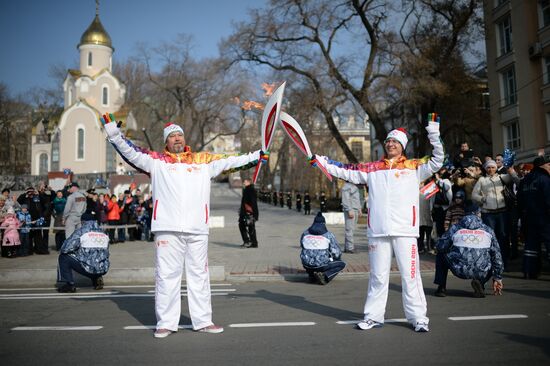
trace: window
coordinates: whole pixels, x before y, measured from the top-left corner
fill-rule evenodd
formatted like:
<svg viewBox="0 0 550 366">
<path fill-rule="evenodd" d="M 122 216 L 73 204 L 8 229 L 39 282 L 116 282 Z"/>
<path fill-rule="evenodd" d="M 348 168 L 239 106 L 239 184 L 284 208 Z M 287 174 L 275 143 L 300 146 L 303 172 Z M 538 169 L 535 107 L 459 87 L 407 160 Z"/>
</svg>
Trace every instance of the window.
<svg viewBox="0 0 550 366">
<path fill-rule="evenodd" d="M 72 103 L 72 90 L 70 87 L 68 90 L 68 105 L 71 105 Z"/>
<path fill-rule="evenodd" d="M 547 141 L 550 141 L 550 113 L 546 113 L 546 125 L 547 137 Z"/>
<path fill-rule="evenodd" d="M 503 104 L 504 106 L 516 103 L 517 99 L 516 88 L 515 71 L 514 67 L 513 67 L 501 73 L 502 80 L 503 96 Z"/>
<path fill-rule="evenodd" d="M 521 144 L 520 136 L 519 123 L 518 125 L 517 121 L 506 126 L 506 147 L 513 150 L 518 149 L 520 148 Z"/>
<path fill-rule="evenodd" d="M 540 8 L 542 16 L 542 27 L 546 27 L 546 26 L 550 25 L 550 0 L 543 0 L 541 1 L 540 2 Z"/>
<path fill-rule="evenodd" d="M 38 174 L 40 175 L 44 175 L 48 173 L 48 156 L 46 153 L 42 153 L 39 157 L 39 169 Z"/>
<path fill-rule="evenodd" d="M 87 66 L 90 67 L 92 66 L 92 52 L 88 52 L 88 61 Z"/>
<path fill-rule="evenodd" d="M 543 67 L 544 84 L 549 84 L 550 82 L 550 56 L 545 56 L 544 58 Z"/>
<path fill-rule="evenodd" d="M 512 51 L 512 30 L 511 19 L 508 15 L 504 20 L 497 24 L 498 29 L 499 43 L 499 56 L 504 55 Z"/>
<path fill-rule="evenodd" d="M 363 143 L 360 141 L 359 141 L 352 142 L 352 144 L 351 149 L 355 157 L 360 161 L 364 160 L 363 159 Z"/>
<path fill-rule="evenodd" d="M 108 87 L 106 86 L 105 85 L 102 89 L 102 104 L 107 107 L 109 99 Z"/>
<path fill-rule="evenodd" d="M 52 140 L 52 152 L 51 150 L 52 158 L 51 167 L 52 171 L 58 171 L 59 169 L 59 133 L 55 134 Z"/>
<path fill-rule="evenodd" d="M 84 158 L 84 142 L 85 144 L 84 137 L 84 129 L 82 128 L 78 128 L 77 131 L 77 159 L 79 160 L 83 160 Z"/>
</svg>

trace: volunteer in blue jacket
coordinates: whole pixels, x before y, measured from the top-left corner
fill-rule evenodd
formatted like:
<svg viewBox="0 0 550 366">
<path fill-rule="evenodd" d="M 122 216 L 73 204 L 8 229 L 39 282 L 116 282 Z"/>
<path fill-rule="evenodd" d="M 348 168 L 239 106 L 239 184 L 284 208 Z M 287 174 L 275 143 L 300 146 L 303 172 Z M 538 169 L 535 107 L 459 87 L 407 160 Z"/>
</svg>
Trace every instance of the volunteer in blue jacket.
<svg viewBox="0 0 550 366">
<path fill-rule="evenodd" d="M 185 264 L 189 311 L 194 330 L 209 333 L 222 333 L 223 328 L 212 323 L 212 313 L 210 284 L 207 255 L 209 226 L 211 178 L 225 171 L 237 168 L 246 169 L 257 165 L 260 160 L 267 157 L 259 151 L 242 155 L 229 155 L 204 152 L 192 153 L 185 144 L 184 131 L 179 125 L 168 123 L 164 128 L 163 135 L 166 146 L 163 152 L 149 151 L 136 146 L 122 135 L 115 121 L 104 125 L 109 140 L 127 163 L 140 170 L 150 174 L 153 203 L 151 231 L 155 234 L 156 254 L 156 276 L 155 305 L 157 324 L 154 337 L 163 338 L 177 331 L 181 310 L 181 280 L 183 268 Z"/>
<path fill-rule="evenodd" d="M 339 272 L 343 270 L 346 264 L 340 260 L 341 256 L 341 250 L 334 235 L 327 229 L 324 217 L 320 211 L 316 216 L 312 225 L 302 234 L 300 242 L 302 250 L 300 256 L 302 264 L 309 276 L 311 282 L 316 282 L 324 286 L 333 279 Z"/>
<path fill-rule="evenodd" d="M 369 189 L 367 219 L 367 234 L 369 241 L 369 254 L 370 272 L 368 291 L 364 311 L 364 320 L 357 324 L 359 329 L 365 330 L 383 326 L 389 287 L 389 278 L 393 250 L 401 275 L 403 305 L 406 317 L 416 332 L 428 332 L 427 306 L 420 274 L 420 267 L 417 242 L 419 235 L 418 210 L 419 202 L 419 183 L 429 177 L 441 168 L 444 158 L 443 146 L 440 140 L 439 121 L 432 115 L 431 120 L 426 128 L 429 140 L 433 147 L 432 157 L 426 157 L 422 159 L 407 159 L 404 153 L 408 141 L 406 131 L 401 128 L 390 131 L 384 142 L 385 155 L 380 161 L 355 164 L 342 164 L 323 156 L 313 157 L 311 163 L 321 163 L 331 175 L 355 184 L 367 184 Z"/>
<path fill-rule="evenodd" d="M 471 284 L 474 291 L 473 296 L 479 298 L 485 297 L 485 284 L 492 276 L 493 280 L 493 290 L 495 295 L 500 295 L 502 290 L 502 273 L 504 267 L 499 245 L 493 230 L 482 222 L 480 208 L 475 203 L 466 202 L 465 215 L 458 224 L 453 225 L 439 240 L 437 244 L 436 270 L 434 283 L 438 285 L 435 295 L 439 297 L 445 297 L 448 268 L 456 276 L 463 279 L 472 279 Z"/>
<path fill-rule="evenodd" d="M 75 283 L 72 272 L 73 270 L 86 277 L 90 278 L 92 282 L 92 286 L 97 290 L 102 289 L 104 284 L 102 276 L 106 274 L 110 266 L 109 257 L 109 238 L 99 226 L 92 214 L 85 212 L 82 216 L 82 225 L 72 233 L 70 237 L 66 239 L 61 248 L 58 260 L 58 269 L 57 282 L 58 292 L 68 293 L 72 293 L 76 292 Z"/>
</svg>

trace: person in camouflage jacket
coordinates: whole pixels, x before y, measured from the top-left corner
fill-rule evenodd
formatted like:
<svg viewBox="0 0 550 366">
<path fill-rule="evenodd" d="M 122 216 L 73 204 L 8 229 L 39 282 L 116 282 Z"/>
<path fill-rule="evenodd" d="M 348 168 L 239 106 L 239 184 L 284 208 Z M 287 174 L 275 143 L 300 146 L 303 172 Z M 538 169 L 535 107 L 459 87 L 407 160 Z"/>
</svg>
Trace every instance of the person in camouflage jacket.
<svg viewBox="0 0 550 366">
<path fill-rule="evenodd" d="M 109 259 L 109 238 L 99 226 L 91 214 L 85 213 L 82 217 L 82 226 L 78 229 L 66 240 L 61 248 L 58 263 L 58 273 L 57 284 L 59 292 L 76 292 L 75 284 L 72 272 L 73 270 L 86 277 L 91 279 L 93 287 L 98 290 L 103 288 L 103 280 L 102 276 L 106 274 L 109 269 L 110 264 Z"/>
<path fill-rule="evenodd" d="M 473 203 L 468 202 L 465 209 L 466 216 L 456 224 L 451 227 L 439 240 L 437 244 L 436 271 L 434 283 L 439 285 L 435 295 L 439 297 L 446 297 L 446 283 L 448 268 L 456 276 L 463 279 L 471 279 L 475 297 L 484 297 L 484 285 L 492 276 L 494 295 L 500 295 L 502 288 L 502 273 L 504 267 L 499 245 L 493 230 L 482 222 L 479 207 Z"/>
</svg>

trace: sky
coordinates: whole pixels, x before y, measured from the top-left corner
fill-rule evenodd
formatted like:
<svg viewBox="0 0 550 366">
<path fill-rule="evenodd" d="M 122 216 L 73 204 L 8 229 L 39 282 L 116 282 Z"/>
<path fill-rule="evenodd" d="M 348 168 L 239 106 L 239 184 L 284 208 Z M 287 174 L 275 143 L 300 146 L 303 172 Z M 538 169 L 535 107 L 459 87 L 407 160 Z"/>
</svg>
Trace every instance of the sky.
<svg viewBox="0 0 550 366">
<path fill-rule="evenodd" d="M 34 87 L 56 88 L 54 80 L 48 75 L 51 66 L 60 64 L 70 67 L 76 67 L 79 54 L 77 47 L 81 36 L 94 19 L 96 7 L 95 0 L 0 0 L 0 33 L 5 37 L 0 55 L 0 82 L 6 84 L 11 95 L 23 94 Z M 218 42 L 232 33 L 232 22 L 248 20 L 248 9 L 261 7 L 266 1 L 262 0 L 100 0 L 99 14 L 101 22 L 111 38 L 115 51 L 113 55 L 113 62 L 121 62 L 136 54 L 136 44 L 141 41 L 155 46 L 162 41 L 172 41 L 180 32 L 194 37 L 194 51 L 197 58 L 218 56 Z"/>
</svg>

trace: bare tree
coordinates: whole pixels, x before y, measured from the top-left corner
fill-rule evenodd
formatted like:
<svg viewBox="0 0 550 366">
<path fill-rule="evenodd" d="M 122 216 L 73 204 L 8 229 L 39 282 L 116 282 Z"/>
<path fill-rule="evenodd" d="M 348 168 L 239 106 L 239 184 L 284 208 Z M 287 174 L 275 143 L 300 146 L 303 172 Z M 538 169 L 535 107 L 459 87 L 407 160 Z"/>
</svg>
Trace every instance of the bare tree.
<svg viewBox="0 0 550 366">
<path fill-rule="evenodd" d="M 227 64 L 223 59 L 217 58 L 196 60 L 192 56 L 192 42 L 189 36 L 180 35 L 175 41 L 163 43 L 151 49 L 141 44 L 138 58 L 130 61 L 119 69 L 124 71 L 124 81 L 128 86 L 129 94 L 128 105 L 138 110 L 142 117 L 149 121 L 145 126 L 153 132 L 154 140 L 158 143 L 162 134 L 162 128 L 165 122 L 175 121 L 183 125 L 186 135 L 187 143 L 195 149 L 200 150 L 219 136 L 236 134 L 242 129 L 243 123 L 240 113 L 240 106 L 231 101 L 237 96 L 244 100 L 250 89 L 244 70 L 233 69 L 231 73 L 227 73 Z"/>
<path fill-rule="evenodd" d="M 351 98 L 362 107 L 363 111 L 368 115 L 378 135 L 386 135 L 386 128 L 379 116 L 376 106 L 377 96 L 370 93 L 378 80 L 386 75 L 381 57 L 383 53 L 380 42 L 388 8 L 386 1 L 368 0 L 336 1 L 332 0 L 314 1 L 286 0 L 273 0 L 267 9 L 251 11 L 251 21 L 239 24 L 236 31 L 225 44 L 224 53 L 236 62 L 243 61 L 269 66 L 275 70 L 291 72 L 300 76 L 304 82 L 311 86 L 316 107 L 325 119 L 332 135 L 349 160 L 353 162 L 358 161 L 340 134 L 334 119 L 334 113 L 338 105 L 342 104 L 342 98 Z"/>
</svg>

